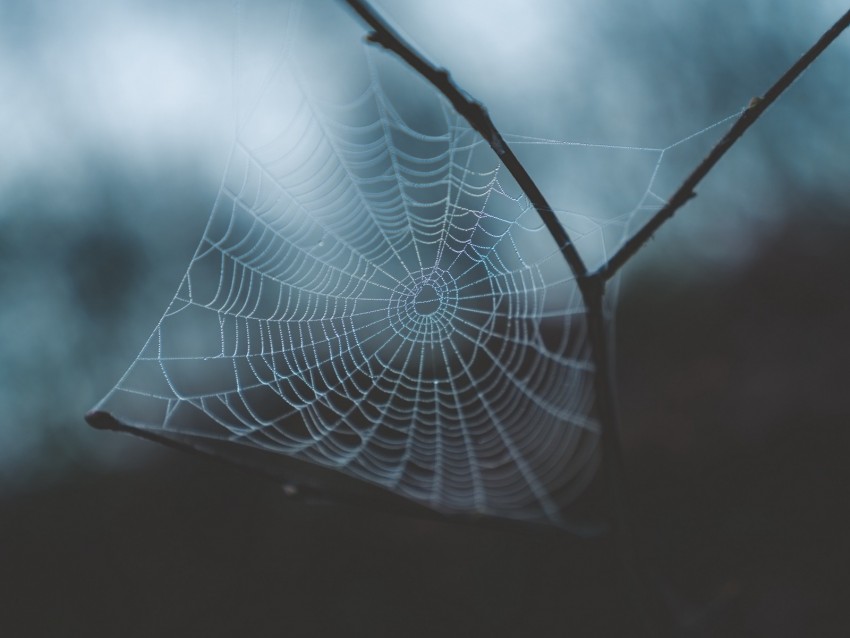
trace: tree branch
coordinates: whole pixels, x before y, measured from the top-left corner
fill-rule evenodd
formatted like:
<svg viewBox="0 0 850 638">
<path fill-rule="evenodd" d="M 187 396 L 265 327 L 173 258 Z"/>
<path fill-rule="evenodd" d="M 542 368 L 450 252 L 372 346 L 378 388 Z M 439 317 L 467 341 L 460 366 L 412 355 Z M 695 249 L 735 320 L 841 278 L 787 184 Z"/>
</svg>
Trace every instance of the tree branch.
<svg viewBox="0 0 850 638">
<path fill-rule="evenodd" d="M 445 96 L 456 110 L 487 142 L 513 176 L 536 210 L 559 247 L 577 282 L 584 300 L 596 372 L 596 407 L 602 426 L 602 443 L 609 499 L 613 512 L 614 534 L 637 612 L 648 635 L 667 634 L 664 608 L 648 588 L 650 580 L 636 543 L 623 473 L 623 460 L 613 392 L 614 386 L 605 323 L 603 300 L 606 284 L 668 218 L 695 195 L 694 189 L 728 150 L 761 115 L 828 46 L 850 23 L 850 10 L 760 98 L 755 98 L 729 131 L 686 179 L 668 202 L 599 269 L 590 274 L 577 250 L 540 190 L 499 133 L 483 105 L 466 94 L 453 82 L 448 72 L 429 63 L 381 19 L 366 0 L 344 0 L 373 30 L 368 39 L 397 55 Z"/>
<path fill-rule="evenodd" d="M 399 495 L 386 488 L 352 481 L 344 478 L 329 486 L 327 478 L 333 470 L 318 468 L 309 462 L 287 457 L 281 462 L 280 457 L 264 451 L 243 449 L 255 453 L 244 458 L 222 455 L 214 443 L 201 437 L 153 431 L 125 424 L 107 411 L 94 410 L 84 415 L 88 424 L 95 429 L 125 433 L 178 451 L 238 468 L 262 479 L 269 480 L 282 487 L 283 495 L 290 500 L 308 505 L 341 507 L 353 510 L 365 509 L 384 514 L 457 525 L 474 525 L 484 529 L 531 534 L 541 537 L 565 534 L 564 529 L 538 523 L 472 514 L 444 514 Z"/>
<path fill-rule="evenodd" d="M 590 276 L 606 281 L 612 278 L 627 261 L 647 242 L 663 223 L 670 219 L 683 205 L 696 195 L 694 189 L 716 164 L 744 133 L 762 114 L 839 35 L 850 25 L 850 9 L 792 66 L 761 98 L 754 98 L 748 107 L 727 133 L 688 177 L 684 181 L 665 206 L 660 210 L 641 228 L 604 264 Z"/>
<path fill-rule="evenodd" d="M 589 289 L 586 283 L 587 269 L 571 239 L 536 184 L 495 127 L 485 107 L 460 89 L 452 80 L 447 70 L 435 67 L 427 61 L 398 35 L 374 10 L 365 0 L 344 0 L 374 31 L 368 36 L 369 40 L 378 44 L 397 55 L 441 92 L 450 102 L 454 108 L 487 142 L 509 171 L 538 213 L 555 241 L 575 277 L 586 302 Z"/>
</svg>

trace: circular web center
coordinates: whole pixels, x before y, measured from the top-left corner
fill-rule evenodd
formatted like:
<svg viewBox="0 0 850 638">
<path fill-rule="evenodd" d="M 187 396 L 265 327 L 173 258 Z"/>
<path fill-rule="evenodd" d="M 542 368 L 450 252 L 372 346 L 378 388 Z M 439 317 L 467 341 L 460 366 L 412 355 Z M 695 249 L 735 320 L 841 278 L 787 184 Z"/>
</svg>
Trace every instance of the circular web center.
<svg viewBox="0 0 850 638">
<path fill-rule="evenodd" d="M 430 285 L 424 285 L 415 298 L 415 308 L 418 313 L 422 315 L 431 315 L 439 309 L 440 303 L 440 299 L 436 289 Z"/>
<path fill-rule="evenodd" d="M 453 321 L 458 310 L 458 285 L 448 272 L 435 268 L 428 268 L 411 274 L 398 284 L 391 294 L 387 311 L 390 324 L 397 334 L 411 341 L 432 343 L 447 338 L 454 330 Z"/>
</svg>

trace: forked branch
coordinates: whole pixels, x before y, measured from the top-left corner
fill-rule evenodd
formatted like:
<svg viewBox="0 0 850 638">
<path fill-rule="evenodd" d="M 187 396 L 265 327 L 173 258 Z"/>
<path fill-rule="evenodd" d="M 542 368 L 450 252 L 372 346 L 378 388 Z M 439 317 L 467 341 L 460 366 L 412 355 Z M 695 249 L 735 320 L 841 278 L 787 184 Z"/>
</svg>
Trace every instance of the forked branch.
<svg viewBox="0 0 850 638">
<path fill-rule="evenodd" d="M 560 249 L 572 272 L 577 279 L 586 303 L 592 295 L 605 291 L 603 286 L 595 285 L 609 280 L 627 263 L 664 223 L 668 220 L 686 203 L 696 195 L 695 188 L 745 132 L 762 114 L 799 76 L 850 24 L 850 9 L 793 65 L 780 78 L 761 98 L 755 98 L 729 131 L 685 180 L 665 205 L 595 272 L 589 273 L 575 246 L 537 185 L 516 157 L 493 123 L 485 107 L 462 90 L 454 83 L 448 71 L 434 66 L 398 35 L 375 11 L 366 0 L 345 0 L 373 30 L 369 39 L 397 55 L 433 85 L 448 99 L 455 109 L 488 143 L 512 175 L 535 208 Z"/>
<path fill-rule="evenodd" d="M 760 98 L 755 98 L 728 132 L 685 180 L 668 202 L 607 261 L 596 271 L 589 273 L 577 250 L 540 190 L 499 133 L 482 104 L 470 97 L 453 82 L 448 72 L 429 63 L 381 19 L 366 0 L 345 0 L 373 30 L 369 39 L 397 55 L 441 92 L 461 116 L 486 140 L 525 193 L 557 243 L 579 286 L 585 303 L 593 357 L 597 368 L 595 377 L 597 409 L 602 426 L 602 442 L 609 496 L 613 510 L 613 530 L 638 611 L 644 622 L 646 634 L 656 636 L 666 632 L 663 610 L 657 609 L 647 588 L 649 579 L 635 544 L 622 474 L 622 455 L 613 392 L 614 388 L 603 307 L 603 297 L 607 283 L 638 251 L 665 221 L 695 195 L 695 188 L 751 125 L 838 36 L 850 23 L 850 10 L 846 13 Z"/>
</svg>

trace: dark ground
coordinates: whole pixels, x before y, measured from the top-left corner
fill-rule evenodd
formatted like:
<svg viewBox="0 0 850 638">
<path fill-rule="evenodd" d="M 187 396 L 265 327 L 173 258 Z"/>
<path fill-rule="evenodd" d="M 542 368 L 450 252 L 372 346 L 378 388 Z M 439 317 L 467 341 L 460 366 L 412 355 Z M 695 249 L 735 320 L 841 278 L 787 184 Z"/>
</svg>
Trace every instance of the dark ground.
<svg viewBox="0 0 850 638">
<path fill-rule="evenodd" d="M 106 475 L 81 472 L 64 483 L 0 502 L 0 635 L 7 636 L 501 636 L 638 636 L 610 543 L 418 521 L 373 513 L 303 505 L 286 500 L 277 486 L 220 464 L 174 452 L 163 452 L 160 462 L 142 471 Z M 734 279 L 676 286 L 633 275 L 624 280 L 618 317 L 618 356 L 627 462 L 641 542 L 681 637 L 850 636 L 849 420 L 848 378 L 850 309 L 848 232 L 812 222 L 781 234 L 763 256 Z"/>
</svg>

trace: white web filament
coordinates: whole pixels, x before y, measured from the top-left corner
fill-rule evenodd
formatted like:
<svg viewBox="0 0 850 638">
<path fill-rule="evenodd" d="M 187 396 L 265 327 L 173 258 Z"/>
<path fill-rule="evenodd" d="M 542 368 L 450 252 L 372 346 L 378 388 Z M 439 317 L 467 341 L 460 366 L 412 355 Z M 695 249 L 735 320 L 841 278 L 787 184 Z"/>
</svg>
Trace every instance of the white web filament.
<svg viewBox="0 0 850 638">
<path fill-rule="evenodd" d="M 446 514 L 482 515 L 570 527 L 569 509 L 593 480 L 600 459 L 599 428 L 594 416 L 593 370 L 580 295 L 573 277 L 534 209 L 483 141 L 435 95 L 426 132 L 407 124 L 373 68 L 366 90 L 344 105 L 319 104 L 283 66 L 235 143 L 207 228 L 173 301 L 125 376 L 97 408 L 132 428 L 194 442 L 258 449 L 336 470 Z M 578 239 L 599 237 L 602 224 L 584 217 L 571 232 Z M 648 187 L 636 207 L 659 204 Z M 549 144 L 546 140 L 515 139 L 516 143 Z M 654 152 L 659 163 L 664 149 L 633 149 Z"/>
</svg>

